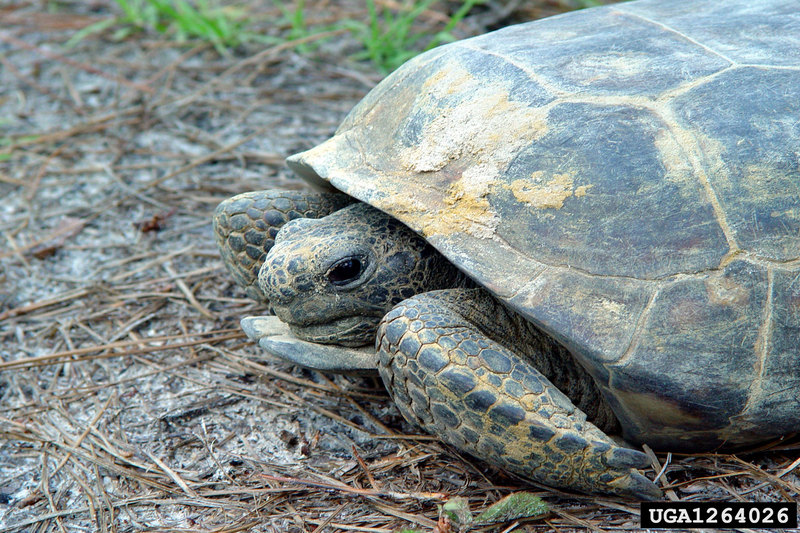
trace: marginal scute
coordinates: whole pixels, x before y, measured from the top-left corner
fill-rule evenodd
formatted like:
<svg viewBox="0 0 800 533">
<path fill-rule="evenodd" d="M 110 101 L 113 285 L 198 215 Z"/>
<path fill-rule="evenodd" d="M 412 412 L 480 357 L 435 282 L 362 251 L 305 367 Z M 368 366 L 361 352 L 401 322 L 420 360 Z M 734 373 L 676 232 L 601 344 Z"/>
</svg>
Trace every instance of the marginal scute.
<svg viewBox="0 0 800 533">
<path fill-rule="evenodd" d="M 741 413 L 747 404 L 751 385 L 757 381 L 760 356 L 757 345 L 768 297 L 768 274 L 764 267 L 743 260 L 734 260 L 721 272 L 712 271 L 702 276 L 677 280 L 660 290 L 641 328 L 641 334 L 624 359 L 608 365 L 612 395 L 621 404 L 615 410 L 620 418 L 626 435 L 631 440 L 687 449 L 727 444 L 721 436 L 733 417 Z M 756 442 L 764 438 L 765 425 L 749 429 L 739 425 L 735 437 L 738 442 Z M 692 334 L 695 323 L 703 326 L 702 339 Z M 685 437 L 677 437 L 678 428 L 684 431 Z"/>
<path fill-rule="evenodd" d="M 637 327 L 637 320 L 645 311 L 652 296 L 657 289 L 657 285 L 646 281 L 624 278 L 603 278 L 567 269 L 548 269 L 526 285 L 522 286 L 518 294 L 509 298 L 508 303 L 518 311 L 529 318 L 573 352 L 601 383 L 607 382 L 607 373 L 604 366 L 596 363 L 612 362 L 622 357 L 633 338 Z"/>
<path fill-rule="evenodd" d="M 351 113 L 363 119 L 341 127 L 340 134 L 311 151 L 289 158 L 289 164 L 304 177 L 316 182 L 321 177 L 340 189 L 343 185 L 337 177 L 352 183 L 346 192 L 395 215 L 425 236 L 446 235 L 461 232 L 484 239 L 492 238 L 499 220 L 488 200 L 489 188 L 515 155 L 519 147 L 538 138 L 547 130 L 545 106 L 553 97 L 530 81 L 527 74 L 499 59 L 497 68 L 487 68 L 485 57 L 476 57 L 468 51 L 456 50 L 455 57 L 435 55 L 431 61 L 421 62 L 420 69 L 390 76 L 376 90 L 383 98 L 362 103 Z M 407 186 L 395 185 L 400 175 L 413 175 L 417 183 L 410 195 Z M 414 84 L 429 86 L 429 91 L 414 89 Z M 354 150 L 360 155 L 355 159 L 345 155 Z M 380 125 L 368 120 L 380 115 Z M 399 86 L 394 83 L 398 77 L 405 82 Z"/>
<path fill-rule="evenodd" d="M 795 270 L 775 269 L 772 279 L 770 305 L 766 310 L 761 330 L 764 357 L 760 359 L 754 370 L 758 375 L 750 387 L 750 396 L 747 404 L 740 414 L 733 417 L 736 427 L 746 427 L 755 432 L 765 427 L 770 427 L 773 431 L 787 433 L 796 431 L 795 421 L 800 410 L 800 394 L 786 394 L 786 391 L 800 391 L 800 359 L 798 355 L 798 339 L 800 339 L 800 274 Z"/>
</svg>

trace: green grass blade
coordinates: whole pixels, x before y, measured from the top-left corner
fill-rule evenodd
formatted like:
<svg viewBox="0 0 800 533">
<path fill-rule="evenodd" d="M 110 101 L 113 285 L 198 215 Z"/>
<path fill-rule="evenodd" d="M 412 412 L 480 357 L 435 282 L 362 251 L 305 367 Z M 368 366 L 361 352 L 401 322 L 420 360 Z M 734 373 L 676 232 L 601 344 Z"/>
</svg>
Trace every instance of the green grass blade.
<svg viewBox="0 0 800 533">
<path fill-rule="evenodd" d="M 116 18 L 109 18 L 111 19 L 102 20 L 89 25 L 76 32 L 73 36 L 68 39 L 64 45 L 65 49 L 71 49 L 81 41 L 89 36 L 97 33 L 101 33 L 110 27 L 121 21 Z"/>
</svg>

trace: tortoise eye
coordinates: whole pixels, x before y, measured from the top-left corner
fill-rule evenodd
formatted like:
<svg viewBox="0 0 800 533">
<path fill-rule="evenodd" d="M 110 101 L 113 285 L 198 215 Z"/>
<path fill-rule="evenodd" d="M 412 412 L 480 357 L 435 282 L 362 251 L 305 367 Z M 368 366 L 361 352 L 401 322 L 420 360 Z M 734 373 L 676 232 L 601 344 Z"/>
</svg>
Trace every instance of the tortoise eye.
<svg viewBox="0 0 800 533">
<path fill-rule="evenodd" d="M 327 275 L 328 280 L 335 285 L 344 285 L 358 278 L 363 269 L 361 260 L 358 258 L 350 257 L 341 260 L 332 266 Z"/>
</svg>

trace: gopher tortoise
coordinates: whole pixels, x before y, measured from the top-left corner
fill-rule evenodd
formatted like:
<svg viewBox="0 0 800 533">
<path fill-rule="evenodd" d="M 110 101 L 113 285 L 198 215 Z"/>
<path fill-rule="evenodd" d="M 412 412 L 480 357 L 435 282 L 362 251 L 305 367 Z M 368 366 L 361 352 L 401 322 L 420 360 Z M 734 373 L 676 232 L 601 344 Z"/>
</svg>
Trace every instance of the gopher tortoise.
<svg viewBox="0 0 800 533">
<path fill-rule="evenodd" d="M 378 369 L 403 417 L 463 451 L 539 482 L 567 489 L 653 499 L 661 491 L 638 470 L 650 465 L 645 454 L 627 446 L 646 444 L 658 450 L 693 451 L 742 448 L 800 431 L 800 18 L 795 0 L 640 1 L 580 11 L 515 26 L 434 49 L 411 60 L 380 83 L 350 113 L 330 140 L 288 159 L 289 167 L 322 192 L 261 191 L 243 194 L 221 204 L 215 215 L 215 233 L 228 269 L 251 296 L 267 303 L 278 317 L 245 318 L 242 327 L 268 351 L 312 368 L 339 371 Z"/>
</svg>

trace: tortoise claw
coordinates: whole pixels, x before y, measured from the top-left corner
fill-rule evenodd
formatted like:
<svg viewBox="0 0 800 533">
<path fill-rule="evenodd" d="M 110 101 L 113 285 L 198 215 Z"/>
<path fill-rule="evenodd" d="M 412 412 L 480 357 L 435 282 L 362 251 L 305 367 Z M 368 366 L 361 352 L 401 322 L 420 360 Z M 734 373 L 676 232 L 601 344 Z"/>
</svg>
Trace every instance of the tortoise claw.
<svg viewBox="0 0 800 533">
<path fill-rule="evenodd" d="M 629 472 L 608 484 L 614 487 L 616 493 L 638 499 L 647 500 L 659 500 L 663 498 L 663 492 L 648 478 L 636 470 L 650 467 L 650 459 L 645 453 L 629 448 L 614 446 L 606 453 L 604 462 L 610 469 L 628 471 Z"/>
<path fill-rule="evenodd" d="M 610 467 L 617 468 L 630 468 L 641 469 L 650 467 L 650 461 L 648 457 L 645 453 L 630 448 L 616 447 L 611 450 L 606 460 L 606 464 Z"/>
<path fill-rule="evenodd" d="M 645 500 L 649 501 L 660 500 L 664 498 L 664 493 L 650 479 L 636 471 L 632 471 L 631 473 L 608 484 L 614 487 L 617 494 L 630 497 L 639 500 Z"/>
</svg>

